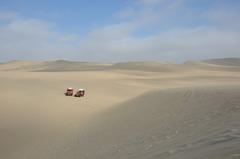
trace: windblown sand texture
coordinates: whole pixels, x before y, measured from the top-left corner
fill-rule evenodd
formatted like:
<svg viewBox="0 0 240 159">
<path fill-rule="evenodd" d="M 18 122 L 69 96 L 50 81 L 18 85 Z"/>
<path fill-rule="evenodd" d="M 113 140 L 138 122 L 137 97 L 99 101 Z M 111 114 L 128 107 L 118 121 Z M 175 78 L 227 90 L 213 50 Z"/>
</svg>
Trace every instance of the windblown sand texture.
<svg viewBox="0 0 240 159">
<path fill-rule="evenodd" d="M 240 159 L 240 60 L 235 58 L 216 59 L 201 61 L 189 61 L 182 64 L 165 63 L 152 61 L 144 62 L 131 62 L 112 64 L 73 62 L 63 60 L 43 62 L 21 61 L 14 61 L 0 64 L 0 86 L 2 91 L 0 97 L 0 159 L 7 159 Z M 67 87 L 82 88 L 86 89 L 86 96 L 82 98 L 64 96 L 64 92 Z"/>
</svg>

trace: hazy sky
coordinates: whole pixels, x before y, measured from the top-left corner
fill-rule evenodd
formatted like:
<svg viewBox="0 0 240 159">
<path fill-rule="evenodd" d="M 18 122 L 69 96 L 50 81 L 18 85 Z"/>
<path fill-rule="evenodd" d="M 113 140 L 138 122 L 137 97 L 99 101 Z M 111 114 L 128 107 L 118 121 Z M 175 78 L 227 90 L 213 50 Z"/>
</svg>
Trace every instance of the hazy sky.
<svg viewBox="0 0 240 159">
<path fill-rule="evenodd" d="M 224 57 L 240 57 L 240 0 L 64 0 L 0 0 L 0 61 L 5 61 L 18 59 L 23 60 L 48 60 L 61 59 L 85 61 L 94 61 L 109 62 L 132 60 L 147 60 L 180 61 L 195 59 L 219 58 Z"/>
</svg>

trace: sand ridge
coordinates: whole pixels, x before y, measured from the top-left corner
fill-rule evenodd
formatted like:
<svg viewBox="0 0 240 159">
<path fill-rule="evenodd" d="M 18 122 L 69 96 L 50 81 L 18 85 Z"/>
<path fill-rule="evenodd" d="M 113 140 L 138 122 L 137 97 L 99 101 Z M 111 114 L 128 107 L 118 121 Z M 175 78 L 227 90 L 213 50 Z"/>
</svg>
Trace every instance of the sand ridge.
<svg viewBox="0 0 240 159">
<path fill-rule="evenodd" d="M 92 71 L 115 70 L 130 70 L 137 71 L 160 72 L 173 72 L 180 71 L 182 72 L 195 69 L 214 70 L 224 71 L 222 70 L 231 71 L 239 71 L 240 59 L 238 58 L 226 58 L 224 59 L 212 59 L 200 61 L 187 61 L 183 63 L 179 64 L 174 63 L 170 62 L 150 61 L 134 61 L 130 62 L 108 63 L 87 62 L 69 61 L 65 60 L 45 61 L 21 61 L 17 60 L 4 63 L 0 63 L 0 71 L 31 71 L 52 72 L 75 71 Z"/>
</svg>

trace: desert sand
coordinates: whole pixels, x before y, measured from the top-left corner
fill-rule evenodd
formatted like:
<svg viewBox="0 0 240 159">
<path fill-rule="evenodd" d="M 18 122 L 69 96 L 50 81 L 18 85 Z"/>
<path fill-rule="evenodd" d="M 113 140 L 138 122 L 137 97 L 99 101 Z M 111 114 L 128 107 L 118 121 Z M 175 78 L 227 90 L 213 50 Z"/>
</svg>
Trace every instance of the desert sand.
<svg viewBox="0 0 240 159">
<path fill-rule="evenodd" d="M 240 60 L 235 58 L 217 59 L 201 61 L 188 61 L 182 64 L 151 61 L 145 62 L 130 62 L 111 64 L 80 62 L 72 62 L 63 60 L 42 62 L 30 61 L 14 61 L 0 64 L 0 85 L 2 92 L 0 96 L 0 158 L 5 159 L 208 159 L 240 159 Z M 64 96 L 64 92 L 67 87 L 82 88 L 86 89 L 86 96 L 81 98 Z"/>
</svg>

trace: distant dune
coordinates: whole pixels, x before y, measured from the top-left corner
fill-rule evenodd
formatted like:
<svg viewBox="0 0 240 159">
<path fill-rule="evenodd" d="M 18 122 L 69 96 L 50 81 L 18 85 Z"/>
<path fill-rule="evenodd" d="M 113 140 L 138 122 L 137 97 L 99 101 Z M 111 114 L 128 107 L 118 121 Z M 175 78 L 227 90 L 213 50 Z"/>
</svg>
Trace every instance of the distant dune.
<svg viewBox="0 0 240 159">
<path fill-rule="evenodd" d="M 23 61 L 13 61 L 6 63 L 0 64 L 0 70 L 4 70 L 7 71 L 11 70 L 26 71 L 30 71 L 53 72 L 73 71 L 77 71 L 110 70 L 131 70 L 140 71 L 161 72 L 165 72 L 184 71 L 194 69 L 203 69 L 216 70 L 220 69 L 220 71 L 224 69 L 227 71 L 240 71 L 238 66 L 240 66 L 240 58 L 226 58 L 224 59 L 212 59 L 201 61 L 187 61 L 182 64 L 177 64 L 168 62 L 152 61 L 144 61 L 126 62 L 110 64 L 106 63 L 87 62 L 69 61 L 64 60 L 48 61 L 43 62 Z"/>
<path fill-rule="evenodd" d="M 98 63 L 90 62 L 77 62 L 61 60 L 57 60 L 57 61 L 44 62 L 41 67 L 38 71 L 47 71 L 51 72 L 60 71 L 79 71 L 96 70 L 102 70 L 109 66 L 109 64 Z"/>
<path fill-rule="evenodd" d="M 240 71 L 240 67 L 239 69 L 240 63 L 240 59 L 238 58 L 226 58 L 222 59 L 212 59 L 200 61 L 186 61 L 183 65 L 194 68 L 209 70 L 221 71 L 225 70 L 226 71 Z"/>
<path fill-rule="evenodd" d="M 41 65 L 42 62 L 28 61 L 15 60 L 13 61 L 8 62 L 4 63 L 1 63 L 0 66 L 0 70 L 6 71 L 17 70 L 29 70 L 34 69 L 35 66 Z"/>
<path fill-rule="evenodd" d="M 240 66 L 240 58 L 223 58 L 221 59 L 214 59 L 204 60 L 203 62 L 211 64 L 219 65 L 228 66 Z"/>
<path fill-rule="evenodd" d="M 96 70 L 101 70 L 109 66 L 109 64 L 96 63 L 92 62 L 80 62 L 61 60 L 57 60 L 55 61 L 37 62 L 18 61 L 14 61 L 10 62 L 0 65 L 0 69 L 3 70 L 14 70 L 33 71 L 54 72 L 69 71 L 77 71 Z"/>
<path fill-rule="evenodd" d="M 159 72 L 169 72 L 176 71 L 180 69 L 178 65 L 173 63 L 165 63 L 157 61 L 141 61 L 137 62 L 133 62 L 117 63 L 111 66 L 111 69 L 115 69 L 132 70 L 144 71 Z"/>
</svg>

